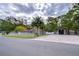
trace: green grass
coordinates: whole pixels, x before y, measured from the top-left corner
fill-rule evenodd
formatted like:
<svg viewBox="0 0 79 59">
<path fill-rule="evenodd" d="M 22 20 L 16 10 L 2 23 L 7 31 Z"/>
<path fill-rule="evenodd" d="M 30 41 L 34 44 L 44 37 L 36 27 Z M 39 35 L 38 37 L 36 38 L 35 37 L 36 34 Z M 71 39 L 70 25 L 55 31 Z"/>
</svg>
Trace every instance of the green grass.
<svg viewBox="0 0 79 59">
<path fill-rule="evenodd" d="M 18 38 L 34 38 L 36 36 L 34 35 L 3 35 L 6 37 Z"/>
<path fill-rule="evenodd" d="M 1 35 L 3 36 L 13 38 L 20 38 L 29 39 L 37 37 L 36 35 L 34 34 L 30 34 L 32 35 Z M 47 36 L 45 35 L 39 35 L 38 37 L 43 36 Z"/>
<path fill-rule="evenodd" d="M 0 44 L 0 46 L 5 46 L 5 44 Z"/>
</svg>

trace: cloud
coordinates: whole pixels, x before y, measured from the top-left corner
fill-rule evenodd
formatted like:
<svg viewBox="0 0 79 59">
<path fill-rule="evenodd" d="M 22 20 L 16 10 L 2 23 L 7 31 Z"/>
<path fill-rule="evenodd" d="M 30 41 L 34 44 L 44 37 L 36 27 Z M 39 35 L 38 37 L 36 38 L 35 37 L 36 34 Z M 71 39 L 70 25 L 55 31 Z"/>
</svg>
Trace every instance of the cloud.
<svg viewBox="0 0 79 59">
<path fill-rule="evenodd" d="M 71 7 L 72 4 L 66 3 L 66 4 L 61 3 L 61 4 L 51 4 L 51 6 L 48 7 L 48 8 L 46 9 L 46 12 L 44 14 L 48 16 L 58 16 L 63 14 L 66 13 L 67 10 L 68 10 L 69 7 Z M 64 12 L 63 11 L 64 11 Z M 63 13 L 62 13 L 63 12 Z"/>
<path fill-rule="evenodd" d="M 15 16 L 13 17 L 20 16 L 27 17 L 39 15 L 42 16 L 58 16 L 66 13 L 68 9 L 69 8 L 73 5 L 69 3 L 59 3 L 61 4 L 55 3 L 0 3 L 0 17 L 11 16 Z"/>
<path fill-rule="evenodd" d="M 33 4 L 29 3 L 26 7 L 26 5 L 18 4 L 14 4 L 18 10 L 16 12 L 26 13 L 29 14 L 34 12 L 35 11 L 35 7 L 34 9 Z"/>
</svg>

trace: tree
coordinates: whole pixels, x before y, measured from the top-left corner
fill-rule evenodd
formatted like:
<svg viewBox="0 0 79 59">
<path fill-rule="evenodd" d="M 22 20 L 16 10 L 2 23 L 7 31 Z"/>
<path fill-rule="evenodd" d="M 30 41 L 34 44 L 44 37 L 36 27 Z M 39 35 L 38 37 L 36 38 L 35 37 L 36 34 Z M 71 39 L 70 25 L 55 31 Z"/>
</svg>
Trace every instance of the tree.
<svg viewBox="0 0 79 59">
<path fill-rule="evenodd" d="M 30 25 L 28 25 L 26 26 L 28 30 L 31 30 L 32 28 L 32 26 Z"/>
<path fill-rule="evenodd" d="M 38 36 L 41 28 L 42 29 L 43 29 L 44 23 L 42 18 L 38 16 L 34 17 L 33 16 L 33 20 L 31 24 L 33 28 L 36 28 L 36 35 Z"/>
<path fill-rule="evenodd" d="M 73 15 L 73 29 L 75 32 L 75 34 L 78 34 L 77 30 L 78 32 L 79 29 L 79 3 L 76 3 L 73 7 L 74 12 Z"/>
<path fill-rule="evenodd" d="M 51 32 L 58 30 L 57 29 L 57 22 L 58 22 L 56 18 L 50 17 L 48 17 L 48 22 L 46 26 L 46 31 Z"/>
<path fill-rule="evenodd" d="M 0 27 L 2 31 L 3 31 L 7 34 L 8 34 L 15 29 L 15 24 L 12 24 L 12 23 L 5 20 L 2 20 Z"/>
<path fill-rule="evenodd" d="M 9 17 L 5 17 L 5 19 L 3 20 L 5 20 L 12 23 L 12 24 L 16 24 L 17 19 L 16 18 L 12 16 L 7 16 Z"/>
<path fill-rule="evenodd" d="M 1 27 L 2 25 L 3 19 L 0 19 L 0 33 L 2 31 Z"/>
<path fill-rule="evenodd" d="M 66 29 L 66 33 L 69 34 L 71 33 L 69 31 L 72 27 L 72 20 L 68 19 L 63 19 L 61 22 L 61 26 L 65 31 Z"/>
<path fill-rule="evenodd" d="M 16 24 L 23 25 L 23 21 L 24 19 L 20 17 L 18 17 L 17 20 L 18 23 Z"/>
<path fill-rule="evenodd" d="M 45 29 L 45 25 L 43 21 L 42 21 L 40 25 L 41 33 L 42 34 L 46 34 L 44 33 Z"/>
<path fill-rule="evenodd" d="M 66 14 L 67 15 L 64 15 L 61 21 L 61 26 L 65 31 L 66 29 L 67 34 L 70 34 L 69 30 L 72 29 L 73 24 L 72 20 L 73 14 L 73 10 L 69 10 Z"/>
<path fill-rule="evenodd" d="M 75 32 L 75 34 L 79 34 L 78 33 L 77 31 L 79 30 L 79 17 L 76 13 L 73 17 L 73 27 L 72 28 Z"/>
</svg>

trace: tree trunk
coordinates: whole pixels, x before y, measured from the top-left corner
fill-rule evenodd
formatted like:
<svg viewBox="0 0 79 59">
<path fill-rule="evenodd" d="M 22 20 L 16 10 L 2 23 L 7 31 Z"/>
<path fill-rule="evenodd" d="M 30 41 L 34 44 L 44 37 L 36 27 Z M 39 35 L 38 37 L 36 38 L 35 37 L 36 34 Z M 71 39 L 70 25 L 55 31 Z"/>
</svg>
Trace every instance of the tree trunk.
<svg viewBox="0 0 79 59">
<path fill-rule="evenodd" d="M 67 34 L 70 35 L 70 32 L 68 28 L 67 30 Z"/>
<path fill-rule="evenodd" d="M 64 29 L 64 34 L 67 35 L 67 29 Z"/>
<path fill-rule="evenodd" d="M 42 29 L 42 36 L 44 33 L 44 29 Z"/>
<path fill-rule="evenodd" d="M 79 34 L 77 32 L 77 30 L 74 30 L 75 35 Z"/>
<path fill-rule="evenodd" d="M 37 30 L 35 34 L 37 36 L 39 36 L 38 29 L 37 27 Z"/>
</svg>

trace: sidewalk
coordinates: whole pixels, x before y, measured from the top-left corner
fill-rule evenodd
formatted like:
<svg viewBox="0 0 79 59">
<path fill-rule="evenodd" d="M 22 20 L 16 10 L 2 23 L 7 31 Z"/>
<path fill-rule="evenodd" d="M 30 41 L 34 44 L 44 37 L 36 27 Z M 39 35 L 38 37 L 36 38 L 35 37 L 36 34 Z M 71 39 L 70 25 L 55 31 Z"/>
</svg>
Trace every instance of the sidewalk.
<svg viewBox="0 0 79 59">
<path fill-rule="evenodd" d="M 77 35 L 49 35 L 47 36 L 39 37 L 32 40 L 46 41 L 51 42 L 58 42 L 62 43 L 75 44 L 79 44 L 79 36 Z"/>
</svg>

